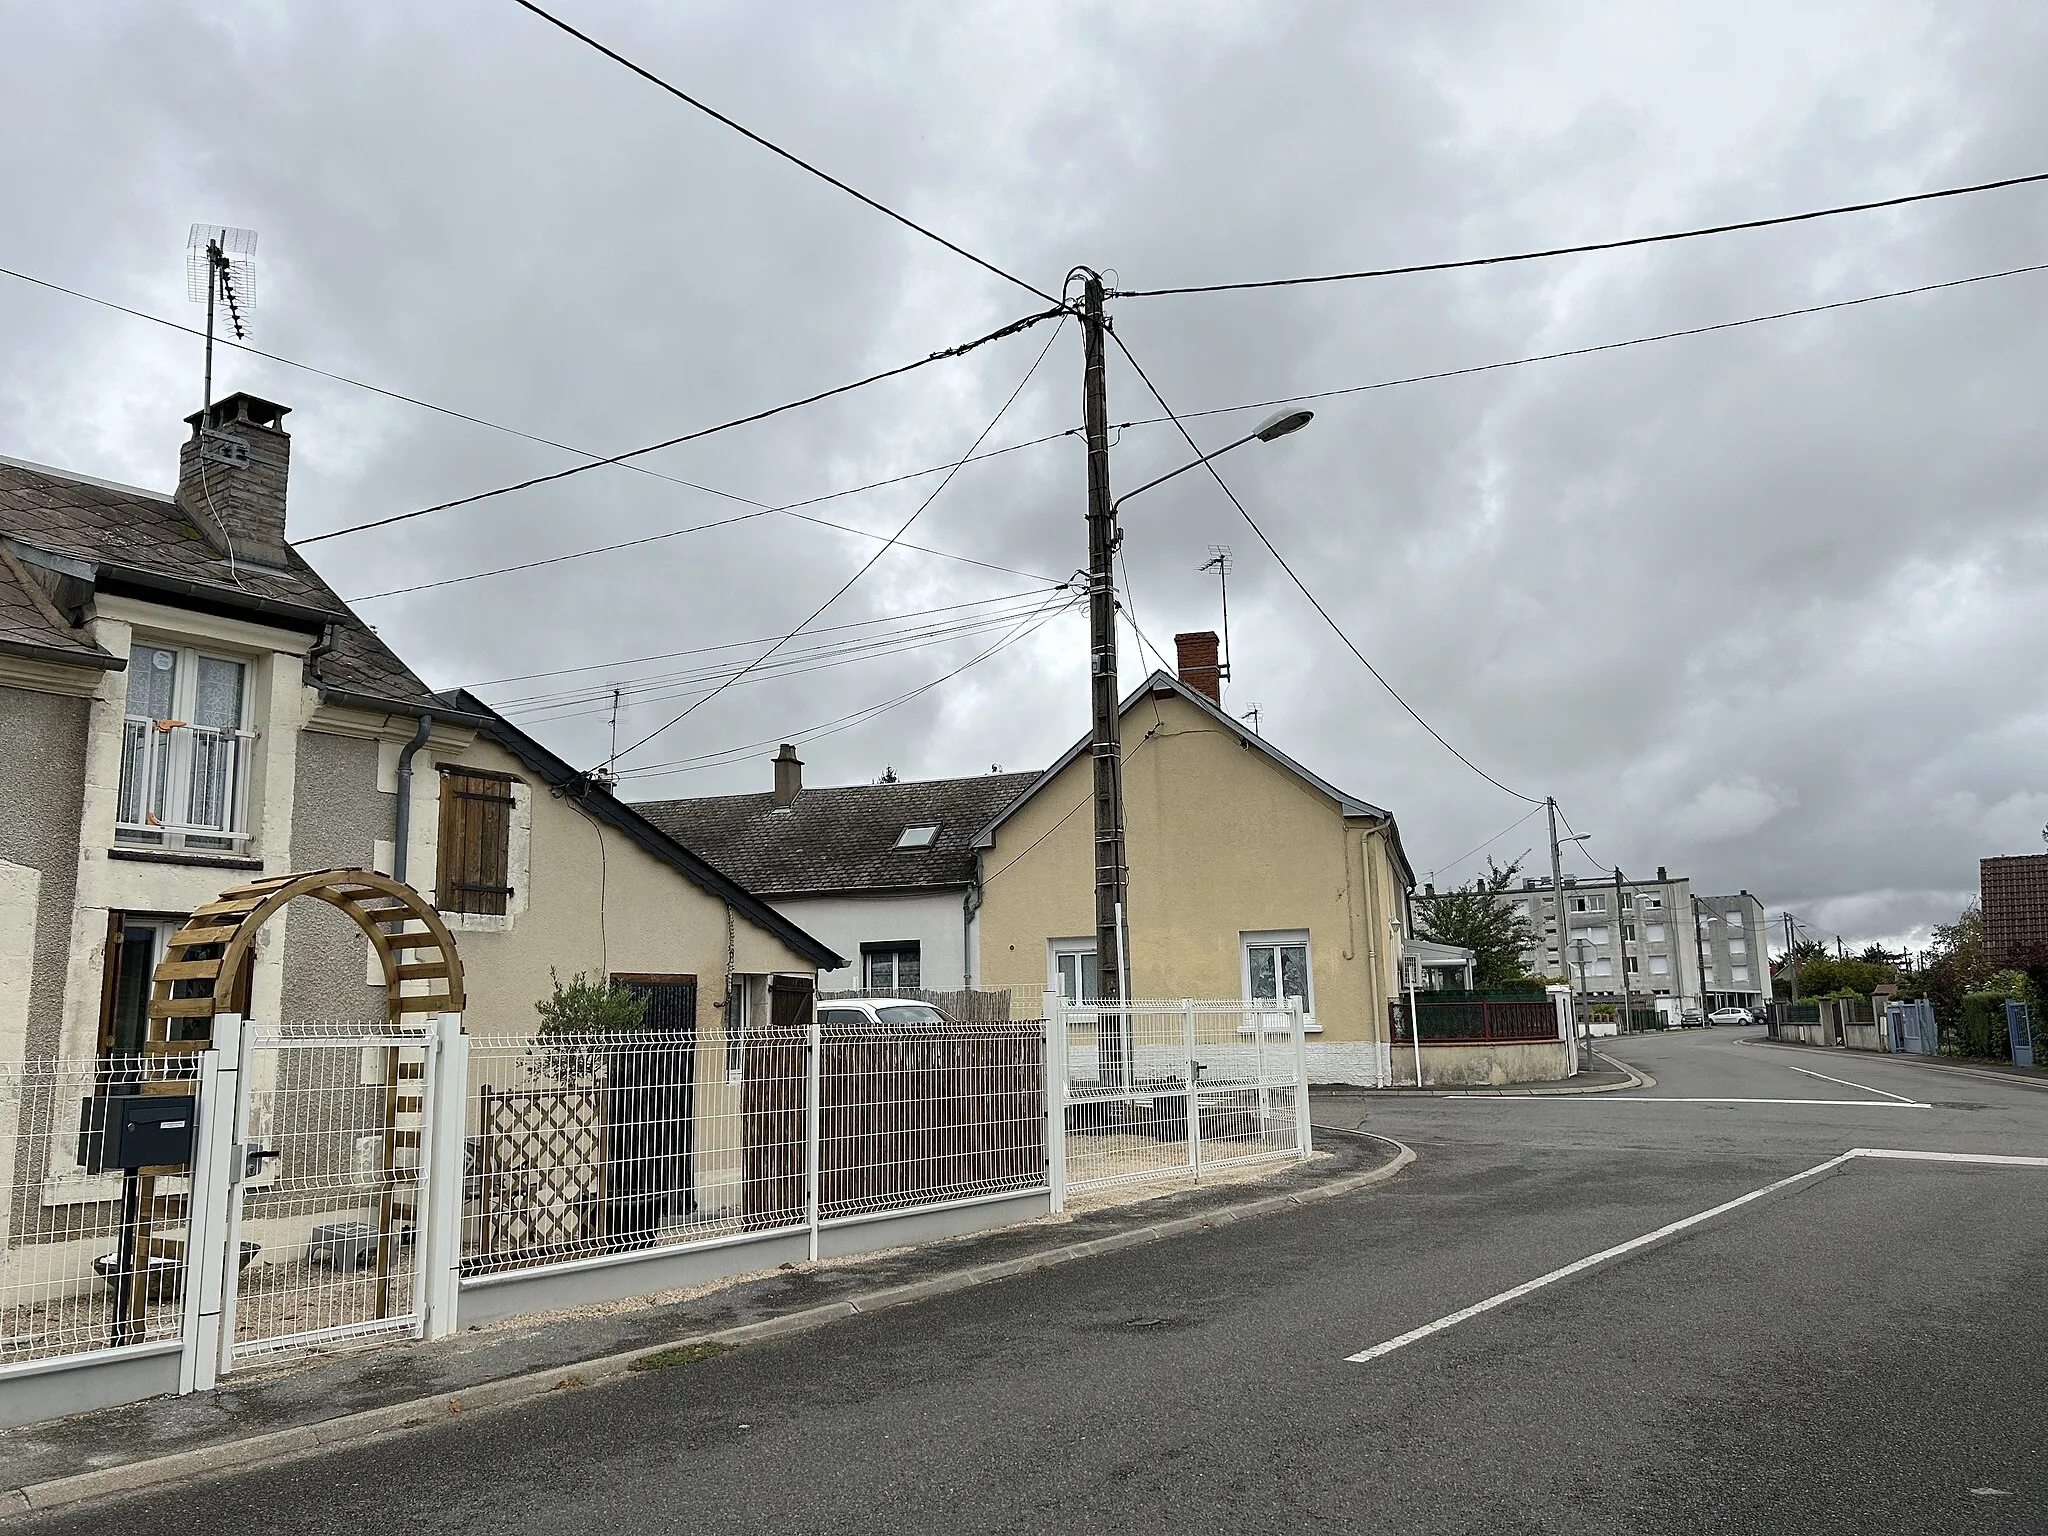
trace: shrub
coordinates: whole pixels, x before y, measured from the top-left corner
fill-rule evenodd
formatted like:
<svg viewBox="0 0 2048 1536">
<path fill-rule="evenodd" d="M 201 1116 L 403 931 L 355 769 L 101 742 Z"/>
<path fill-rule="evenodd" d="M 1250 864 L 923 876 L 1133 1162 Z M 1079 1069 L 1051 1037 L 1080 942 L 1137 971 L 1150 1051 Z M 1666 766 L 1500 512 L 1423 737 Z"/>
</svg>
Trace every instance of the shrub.
<svg viewBox="0 0 2048 1536">
<path fill-rule="evenodd" d="M 565 986 L 551 967 L 552 995 L 535 1003 L 542 1034 L 599 1032 L 610 1033 L 627 1032 L 638 1029 L 645 1020 L 646 1002 L 623 985 L 607 980 L 592 981 L 581 971 Z"/>
<path fill-rule="evenodd" d="M 2004 1007 L 2007 998 L 2018 995 L 2014 990 L 1972 992 L 1964 995 L 1957 1025 L 1948 1035 L 1948 1044 L 1956 1054 L 1982 1058 L 2010 1060 L 2010 1040 Z"/>
</svg>

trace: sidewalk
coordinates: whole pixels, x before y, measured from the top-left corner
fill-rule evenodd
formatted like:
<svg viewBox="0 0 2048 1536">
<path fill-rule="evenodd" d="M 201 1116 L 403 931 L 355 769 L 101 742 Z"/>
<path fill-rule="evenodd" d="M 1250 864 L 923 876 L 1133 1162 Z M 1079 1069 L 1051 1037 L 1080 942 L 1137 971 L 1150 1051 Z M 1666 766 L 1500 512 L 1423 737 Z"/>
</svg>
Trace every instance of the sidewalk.
<svg viewBox="0 0 2048 1536">
<path fill-rule="evenodd" d="M 636 1370 L 678 1366 L 752 1342 L 1064 1263 L 1348 1193 L 1396 1174 L 1414 1154 L 1388 1140 L 1317 1126 L 1318 1157 L 1266 1177 L 1177 1192 L 858 1259 L 769 1272 L 667 1303 L 631 1302 L 550 1317 L 521 1319 L 435 1343 L 389 1346 L 231 1381 L 213 1392 L 147 1402 L 0 1432 L 0 1518 L 312 1452 Z"/>
<path fill-rule="evenodd" d="M 1739 1043 L 1781 1049 L 1829 1054 L 1850 1059 L 1868 1059 L 1958 1074 L 2008 1080 L 2036 1088 L 2048 1088 L 2048 1069 L 2017 1067 L 2008 1062 L 1932 1057 L 1908 1053 L 1851 1050 L 1841 1046 L 1813 1045 L 1794 1041 L 1772 1040 L 1760 1036 L 1746 1038 Z"/>
<path fill-rule="evenodd" d="M 1639 1087 L 1655 1087 L 1655 1079 L 1633 1070 L 1594 1047 L 1591 1062 L 1575 1076 L 1561 1081 L 1513 1084 L 1498 1086 L 1478 1085 L 1412 1088 L 1370 1088 L 1345 1084 L 1311 1084 L 1311 1099 L 1340 1098 L 1442 1098 L 1552 1096 L 1607 1092 Z"/>
</svg>

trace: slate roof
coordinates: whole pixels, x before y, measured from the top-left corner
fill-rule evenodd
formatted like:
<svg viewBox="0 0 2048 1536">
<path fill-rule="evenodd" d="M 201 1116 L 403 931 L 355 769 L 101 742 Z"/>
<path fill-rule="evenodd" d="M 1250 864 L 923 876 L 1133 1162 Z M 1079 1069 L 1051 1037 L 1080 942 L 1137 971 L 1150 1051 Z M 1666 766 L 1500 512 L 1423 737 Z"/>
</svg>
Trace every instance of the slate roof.
<svg viewBox="0 0 2048 1536">
<path fill-rule="evenodd" d="M 69 625 L 37 584 L 34 577 L 9 550 L 0 545 L 0 652 L 100 669 L 118 669 L 123 663 L 89 640 L 84 632 Z"/>
<path fill-rule="evenodd" d="M 0 534 L 15 542 L 15 555 L 32 564 L 39 553 L 89 567 L 94 587 L 183 606 L 199 606 L 311 632 L 330 622 L 336 626 L 334 651 L 319 659 L 317 678 L 323 689 L 401 708 L 446 708 L 294 550 L 281 570 L 230 564 L 168 494 L 115 484 L 53 468 L 0 457 Z M 0 636 L 19 609 L 4 595 L 11 574 L 0 568 Z M 83 641 L 83 630 L 68 630 L 68 638 Z"/>
<path fill-rule="evenodd" d="M 810 893 L 908 890 L 967 886 L 975 874 L 975 835 L 1039 778 L 1032 772 L 801 790 L 788 810 L 777 809 L 770 793 L 641 802 L 634 807 L 642 816 L 753 891 L 769 897 Z M 907 826 L 935 825 L 940 829 L 931 848 L 896 849 L 896 841 Z"/>
</svg>

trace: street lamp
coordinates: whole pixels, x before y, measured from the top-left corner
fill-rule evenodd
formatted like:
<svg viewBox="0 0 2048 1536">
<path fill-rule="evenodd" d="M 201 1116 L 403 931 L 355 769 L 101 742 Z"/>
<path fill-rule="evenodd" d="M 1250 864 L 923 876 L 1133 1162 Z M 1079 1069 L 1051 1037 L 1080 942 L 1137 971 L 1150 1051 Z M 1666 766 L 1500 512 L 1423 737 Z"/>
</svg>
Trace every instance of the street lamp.
<svg viewBox="0 0 2048 1536">
<path fill-rule="evenodd" d="M 1112 515 L 1126 502 L 1141 493 L 1253 441 L 1270 442 L 1299 431 L 1313 419 L 1314 412 L 1304 409 L 1277 411 L 1250 433 L 1125 493 L 1112 504 Z"/>
</svg>

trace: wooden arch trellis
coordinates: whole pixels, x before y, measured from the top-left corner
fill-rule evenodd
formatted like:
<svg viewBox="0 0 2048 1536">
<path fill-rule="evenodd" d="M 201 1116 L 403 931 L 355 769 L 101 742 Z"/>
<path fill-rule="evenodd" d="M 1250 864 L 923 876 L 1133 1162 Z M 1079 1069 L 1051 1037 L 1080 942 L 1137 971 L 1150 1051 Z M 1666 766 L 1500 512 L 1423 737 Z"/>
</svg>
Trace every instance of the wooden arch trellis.
<svg viewBox="0 0 2048 1536">
<path fill-rule="evenodd" d="M 248 1015 L 256 937 L 270 918 L 296 898 L 309 897 L 340 909 L 365 933 L 382 967 L 387 1023 L 402 1026 L 409 1015 L 462 1013 L 464 1005 L 463 969 L 453 936 L 434 907 L 412 887 L 389 876 L 358 868 L 334 868 L 258 879 L 223 891 L 215 900 L 196 908 L 168 943 L 154 974 L 144 1054 L 157 1057 L 193 1056 L 211 1045 L 216 1014 Z M 399 1147 L 419 1147 L 419 1132 L 400 1130 L 400 1118 L 423 1111 L 423 1067 L 402 1064 L 396 1043 L 385 1047 L 382 1178 L 378 1202 L 376 1314 L 388 1312 L 395 1223 L 409 1212 L 417 1219 L 417 1171 L 398 1168 Z M 156 1195 L 156 1175 L 182 1169 L 143 1170 L 128 1195 L 131 1254 L 151 1254 L 151 1231 L 158 1221 L 182 1217 L 184 1194 Z M 146 1299 L 147 1266 L 129 1263 L 127 1316 L 139 1316 Z M 143 1090 L 175 1091 L 180 1085 L 175 1074 Z"/>
<path fill-rule="evenodd" d="M 204 1049 L 212 1031 L 179 1030 L 184 1038 L 172 1039 L 172 1021 L 249 1011 L 249 975 L 257 933 L 274 914 L 301 895 L 325 902 L 347 914 L 367 935 L 383 971 L 388 1021 L 399 1024 L 410 1013 L 461 1013 L 464 1003 L 462 966 L 453 937 L 438 913 L 415 889 L 389 876 L 357 868 L 336 868 L 264 878 L 225 890 L 217 899 L 196 909 L 170 941 L 154 975 L 146 1049 L 153 1054 L 175 1054 Z M 405 991 L 408 982 L 427 982 L 426 991 Z"/>
</svg>

